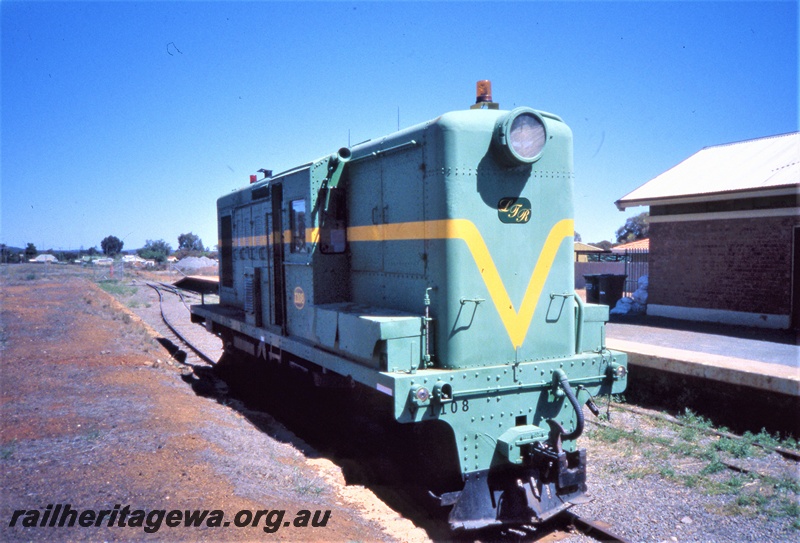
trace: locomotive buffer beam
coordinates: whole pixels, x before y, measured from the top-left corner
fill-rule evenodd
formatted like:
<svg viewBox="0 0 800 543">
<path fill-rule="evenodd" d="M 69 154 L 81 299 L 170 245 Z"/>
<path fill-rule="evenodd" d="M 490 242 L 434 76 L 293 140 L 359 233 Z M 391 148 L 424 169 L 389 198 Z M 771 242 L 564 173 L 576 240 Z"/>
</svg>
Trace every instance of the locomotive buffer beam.
<svg viewBox="0 0 800 543">
<path fill-rule="evenodd" d="M 453 506 L 448 519 L 452 530 L 469 530 L 504 525 L 524 525 L 539 524 L 577 504 L 589 501 L 584 495 L 586 488 L 586 451 L 582 449 L 571 453 L 561 453 L 554 456 L 539 452 L 532 452 L 530 458 L 532 466 L 521 469 L 509 469 L 500 471 L 488 470 L 466 474 L 463 490 L 436 496 L 441 506 Z"/>
<path fill-rule="evenodd" d="M 464 474 L 464 490 L 437 495 L 431 494 L 441 506 L 452 506 L 449 521 L 452 529 L 476 529 L 497 525 L 523 525 L 538 524 L 578 503 L 585 503 L 587 454 L 585 448 L 570 452 L 561 449 L 560 433 L 550 440 L 547 430 L 532 425 L 509 429 L 498 441 L 498 454 L 522 466 L 507 465 L 502 469 L 483 470 Z"/>
<path fill-rule="evenodd" d="M 580 502 L 586 502 L 586 450 L 563 451 L 562 439 L 576 439 L 583 430 L 582 407 L 563 370 L 559 369 L 552 373 L 556 386 L 564 390 L 569 401 L 579 416 L 575 429 L 568 434 L 556 420 L 548 419 L 549 429 L 530 424 L 509 428 L 497 439 L 493 465 L 502 467 L 465 473 L 465 485 L 461 492 L 448 493 L 440 498 L 440 505 L 453 505 L 449 520 L 452 529 L 475 529 L 496 525 L 521 525 L 538 524 Z"/>
</svg>

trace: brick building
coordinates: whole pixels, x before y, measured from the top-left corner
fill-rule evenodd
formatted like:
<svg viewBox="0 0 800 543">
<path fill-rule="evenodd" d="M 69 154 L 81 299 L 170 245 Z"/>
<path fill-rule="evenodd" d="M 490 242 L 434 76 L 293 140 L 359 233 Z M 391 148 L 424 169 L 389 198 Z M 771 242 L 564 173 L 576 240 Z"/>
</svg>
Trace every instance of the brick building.
<svg viewBox="0 0 800 543">
<path fill-rule="evenodd" d="M 650 254 L 648 314 L 684 319 L 774 328 L 798 327 L 800 323 L 800 204 L 798 196 L 800 187 L 800 132 L 704 148 L 676 166 L 656 177 L 616 202 L 619 210 L 639 206 L 650 206 Z"/>
</svg>

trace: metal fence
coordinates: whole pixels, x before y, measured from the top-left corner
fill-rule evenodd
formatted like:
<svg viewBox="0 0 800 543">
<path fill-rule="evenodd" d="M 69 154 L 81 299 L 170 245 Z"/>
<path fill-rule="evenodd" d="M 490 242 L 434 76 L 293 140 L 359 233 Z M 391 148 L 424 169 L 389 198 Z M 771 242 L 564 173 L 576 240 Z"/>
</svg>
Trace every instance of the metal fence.
<svg viewBox="0 0 800 543">
<path fill-rule="evenodd" d="M 602 251 L 576 251 L 575 274 L 575 289 L 581 289 L 585 287 L 584 275 L 591 274 L 607 274 L 618 275 L 623 274 L 627 276 L 623 289 L 623 296 L 630 296 L 637 288 L 639 278 L 649 273 L 649 251 L 645 249 L 634 249 L 623 252 Z"/>
<path fill-rule="evenodd" d="M 125 270 L 124 263 L 116 260 L 115 262 L 106 264 L 90 264 L 87 266 L 91 266 L 93 277 L 95 281 L 112 280 L 124 280 L 125 276 Z"/>
<path fill-rule="evenodd" d="M 627 277 L 624 288 L 623 296 L 630 296 L 637 288 L 639 278 L 649 274 L 649 249 L 633 249 L 631 250 L 626 250 L 624 254 L 625 270 Z"/>
</svg>

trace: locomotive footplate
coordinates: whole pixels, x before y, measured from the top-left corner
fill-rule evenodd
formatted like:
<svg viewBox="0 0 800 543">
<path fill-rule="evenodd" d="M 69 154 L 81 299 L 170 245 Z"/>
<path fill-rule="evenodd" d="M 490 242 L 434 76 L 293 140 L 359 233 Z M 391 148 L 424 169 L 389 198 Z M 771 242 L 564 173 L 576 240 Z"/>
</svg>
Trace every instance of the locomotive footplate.
<svg viewBox="0 0 800 543">
<path fill-rule="evenodd" d="M 451 492 L 438 497 L 440 506 L 453 506 L 449 516 L 450 527 L 454 530 L 472 530 L 498 525 L 524 525 L 539 524 L 576 504 L 586 502 L 586 451 L 582 449 L 572 452 L 553 452 L 535 449 L 530 453 L 531 465 L 527 467 L 473 472 L 465 475 L 464 489 L 459 492 Z"/>
</svg>

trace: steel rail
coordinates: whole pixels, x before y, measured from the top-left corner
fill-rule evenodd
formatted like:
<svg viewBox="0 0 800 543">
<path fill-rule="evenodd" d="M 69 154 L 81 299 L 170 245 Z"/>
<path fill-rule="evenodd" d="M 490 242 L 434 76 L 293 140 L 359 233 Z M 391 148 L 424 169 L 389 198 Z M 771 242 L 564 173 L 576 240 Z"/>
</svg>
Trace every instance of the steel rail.
<svg viewBox="0 0 800 543">
<path fill-rule="evenodd" d="M 613 532 L 603 523 L 583 518 L 567 510 L 564 514 L 569 524 L 582 534 L 605 543 L 631 543 L 630 541 Z"/>
<path fill-rule="evenodd" d="M 738 435 L 712 428 L 707 428 L 684 422 L 672 416 L 660 413 L 654 413 L 631 405 L 612 402 L 608 405 L 633 413 L 672 423 L 684 427 L 692 428 L 704 433 L 739 441 L 744 441 L 743 437 Z M 775 452 L 788 459 L 796 461 L 800 461 L 800 451 L 778 446 L 772 446 L 753 441 L 751 445 L 770 451 Z"/>
<path fill-rule="evenodd" d="M 164 289 L 177 295 L 181 300 L 183 304 L 187 311 L 191 311 L 188 305 L 184 296 L 184 292 L 190 292 L 170 284 L 162 282 L 156 284 L 158 284 Z"/>
<path fill-rule="evenodd" d="M 160 311 L 162 319 L 166 325 L 176 336 L 181 341 L 199 356 L 203 360 L 211 365 L 215 365 L 216 361 L 205 353 L 186 338 L 169 320 L 165 315 L 163 301 L 163 290 L 169 290 L 183 299 L 181 295 L 176 292 L 174 287 L 166 287 L 162 285 L 147 282 L 146 284 L 157 292 L 159 296 Z"/>
</svg>

